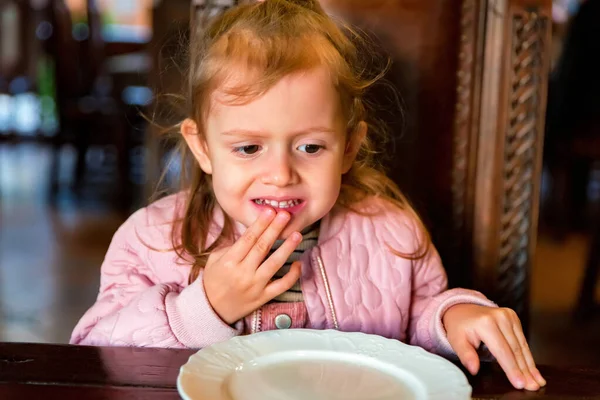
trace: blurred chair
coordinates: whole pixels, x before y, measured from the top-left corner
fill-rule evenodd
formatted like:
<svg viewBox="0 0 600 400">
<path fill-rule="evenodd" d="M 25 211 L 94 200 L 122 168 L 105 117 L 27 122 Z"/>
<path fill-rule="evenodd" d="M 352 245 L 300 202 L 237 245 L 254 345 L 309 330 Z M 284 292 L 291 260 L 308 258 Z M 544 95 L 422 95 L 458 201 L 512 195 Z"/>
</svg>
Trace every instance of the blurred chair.
<svg viewBox="0 0 600 400">
<path fill-rule="evenodd" d="M 415 0 L 321 0 L 327 11 L 372 33 L 373 41 L 392 57 L 394 63 L 386 78 L 401 94 L 404 113 L 390 105 L 390 93 L 380 86 L 370 94 L 372 100 L 379 105 L 380 115 L 393 135 L 388 146 L 395 154 L 387 163 L 391 176 L 412 201 L 423 217 L 443 258 L 452 286 L 473 287 L 482 291 L 500 304 L 517 310 L 527 330 L 529 305 L 529 274 L 535 249 L 547 78 L 550 64 L 551 0 L 465 0 L 459 1 Z M 232 0 L 192 0 L 192 35 L 197 33 L 209 17 L 238 2 Z"/>
<path fill-rule="evenodd" d="M 572 228 L 584 228 L 592 233 L 580 295 L 575 311 L 576 316 L 582 318 L 589 316 L 596 307 L 594 298 L 600 266 L 600 213 L 597 207 L 590 213 L 589 197 L 587 192 L 592 166 L 600 161 L 600 62 L 595 55 L 600 53 L 600 1 L 586 1 L 580 7 L 578 12 L 571 22 L 563 44 L 564 48 L 556 68 L 551 77 L 546 124 L 545 160 L 552 179 L 552 185 L 549 218 L 556 237 L 563 238 Z"/>
<path fill-rule="evenodd" d="M 556 237 L 562 239 L 570 229 L 585 228 L 588 206 L 587 188 L 591 166 L 600 159 L 600 63 L 594 55 L 600 53 L 600 26 L 597 22 L 600 18 L 600 3 L 596 1 L 588 1 L 583 3 L 571 22 L 564 41 L 562 54 L 550 78 L 548 106 L 546 117 L 546 136 L 544 153 L 545 163 L 552 179 L 552 188 L 548 214 L 548 219 Z"/>
<path fill-rule="evenodd" d="M 87 35 L 85 29 L 78 41 L 74 36 L 70 11 L 63 0 L 51 0 L 49 6 L 50 19 L 53 26 L 53 33 L 48 42 L 48 51 L 54 57 L 56 76 L 56 90 L 59 130 L 53 141 L 53 161 L 50 169 L 51 189 L 50 195 L 52 199 L 57 195 L 59 187 L 59 171 L 60 149 L 66 144 L 72 144 L 77 152 L 75 167 L 73 172 L 74 190 L 79 193 L 83 186 L 86 169 L 86 156 L 91 145 L 113 146 L 116 151 L 117 177 L 116 206 L 126 211 L 130 205 L 131 199 L 130 165 L 129 152 L 131 147 L 128 122 L 120 101 L 116 98 L 112 86 L 111 78 L 107 73 L 104 53 L 105 47 L 101 33 L 101 17 L 94 0 L 87 0 Z"/>
<path fill-rule="evenodd" d="M 0 107 L 4 108 L 0 112 L 0 141 L 18 142 L 24 138 L 20 133 L 27 133 L 27 139 L 34 137 L 38 134 L 35 118 L 27 118 L 24 114 L 14 115 L 15 109 L 19 109 L 18 104 L 25 105 L 30 114 L 35 112 L 35 107 L 28 107 L 35 103 L 33 92 L 36 88 L 36 76 L 38 72 L 38 53 L 35 40 L 36 12 L 28 2 L 12 0 L 0 2 Z"/>
</svg>

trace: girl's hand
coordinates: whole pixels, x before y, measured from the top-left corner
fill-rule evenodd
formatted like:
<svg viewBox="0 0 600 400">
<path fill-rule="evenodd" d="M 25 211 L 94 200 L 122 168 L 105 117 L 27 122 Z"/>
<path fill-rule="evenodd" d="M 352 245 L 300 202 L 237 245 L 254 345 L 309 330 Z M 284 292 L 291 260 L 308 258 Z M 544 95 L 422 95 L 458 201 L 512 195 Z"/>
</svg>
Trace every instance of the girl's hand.
<svg viewBox="0 0 600 400">
<path fill-rule="evenodd" d="M 443 323 L 447 333 L 448 340 L 464 366 L 474 375 L 478 372 L 480 364 L 476 350 L 483 341 L 505 372 L 508 378 L 515 388 L 536 391 L 547 384 L 536 367 L 530 350 L 525 338 L 519 318 L 513 310 L 505 308 L 493 308 L 470 304 L 458 304 L 448 309 L 443 316 Z"/>
<path fill-rule="evenodd" d="M 295 262 L 285 276 L 272 282 L 271 279 L 282 266 L 301 241 L 302 237 L 300 233 L 294 232 L 285 241 L 268 259 L 264 259 L 291 218 L 288 212 L 281 212 L 277 213 L 272 209 L 266 209 L 246 231 L 235 244 L 230 247 L 222 249 L 211 254 L 204 271 L 204 286 L 207 297 L 212 307 L 222 320 L 229 324 L 233 323 L 246 316 L 275 297 L 290 289 L 300 279 L 301 267 L 300 262 Z"/>
</svg>

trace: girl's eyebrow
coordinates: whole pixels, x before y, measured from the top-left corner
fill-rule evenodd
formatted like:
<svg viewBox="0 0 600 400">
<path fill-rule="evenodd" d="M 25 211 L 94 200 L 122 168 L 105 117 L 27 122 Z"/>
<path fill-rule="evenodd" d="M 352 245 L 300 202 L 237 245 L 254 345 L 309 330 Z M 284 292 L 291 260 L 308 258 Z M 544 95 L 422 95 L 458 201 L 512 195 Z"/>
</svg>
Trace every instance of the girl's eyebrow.
<svg viewBox="0 0 600 400">
<path fill-rule="evenodd" d="M 222 135 L 227 136 L 232 136 L 253 137 L 263 137 L 267 135 L 267 133 L 263 131 L 255 131 L 243 129 L 234 129 L 222 132 Z"/>
<path fill-rule="evenodd" d="M 225 136 L 231 136 L 254 137 L 264 137 L 268 135 L 268 132 L 262 131 L 258 131 L 243 129 L 232 129 L 220 133 Z M 293 133 L 293 136 L 299 136 L 308 134 L 313 133 L 336 133 L 335 129 L 319 126 L 317 126 Z"/>
</svg>

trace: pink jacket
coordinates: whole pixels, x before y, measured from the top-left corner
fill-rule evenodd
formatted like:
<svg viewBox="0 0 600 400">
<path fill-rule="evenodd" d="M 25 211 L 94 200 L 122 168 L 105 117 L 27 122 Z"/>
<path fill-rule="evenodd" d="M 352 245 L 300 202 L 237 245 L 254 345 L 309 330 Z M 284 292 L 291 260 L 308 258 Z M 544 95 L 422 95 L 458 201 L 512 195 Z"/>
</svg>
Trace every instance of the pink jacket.
<svg viewBox="0 0 600 400">
<path fill-rule="evenodd" d="M 304 254 L 301 281 L 306 306 L 312 328 L 364 332 L 397 339 L 446 356 L 452 353 L 441 321 L 445 310 L 458 303 L 473 303 L 488 306 L 496 306 L 480 293 L 462 289 L 446 290 L 447 278 L 436 250 L 432 246 L 426 258 L 413 261 L 391 254 L 387 246 L 402 252 L 413 252 L 419 240 L 414 217 L 392 208 L 381 200 L 369 199 L 361 206 L 364 211 L 379 210 L 378 216 L 370 217 L 335 208 L 322 220 L 318 245 Z M 184 195 L 180 193 L 160 200 L 134 213 L 115 233 L 101 269 L 101 284 L 97 301 L 85 314 L 74 329 L 70 342 L 74 344 L 192 348 L 201 348 L 242 334 L 243 320 L 232 327 L 223 322 L 212 309 L 204 292 L 202 274 L 191 285 L 187 284 L 190 265 L 176 256 L 171 243 L 172 221 L 181 215 Z M 216 211 L 208 241 L 214 241 L 223 221 L 222 212 Z M 244 228 L 237 226 L 238 235 Z"/>
</svg>

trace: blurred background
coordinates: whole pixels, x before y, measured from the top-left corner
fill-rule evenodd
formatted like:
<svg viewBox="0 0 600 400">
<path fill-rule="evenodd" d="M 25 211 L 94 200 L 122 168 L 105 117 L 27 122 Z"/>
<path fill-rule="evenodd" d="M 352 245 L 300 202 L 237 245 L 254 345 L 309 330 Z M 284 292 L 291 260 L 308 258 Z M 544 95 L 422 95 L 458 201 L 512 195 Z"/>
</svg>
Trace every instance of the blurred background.
<svg viewBox="0 0 600 400">
<path fill-rule="evenodd" d="M 154 115 L 155 93 L 181 93 L 181 45 L 189 31 L 190 1 L 170 0 L 167 7 L 161 0 L 0 0 L 0 341 L 54 342 L 66 343 L 75 324 L 96 297 L 99 283 L 99 269 L 113 233 L 132 211 L 146 204 L 171 149 L 167 141 L 158 144 L 142 113 Z M 600 365 L 600 316 L 595 305 L 598 256 L 593 250 L 600 249 L 597 210 L 600 199 L 600 64 L 595 59 L 600 52 L 599 0 L 554 0 L 553 9 L 552 70 L 550 77 L 539 234 L 536 255 L 531 277 L 531 345 L 539 362 L 550 364 Z"/>
</svg>

